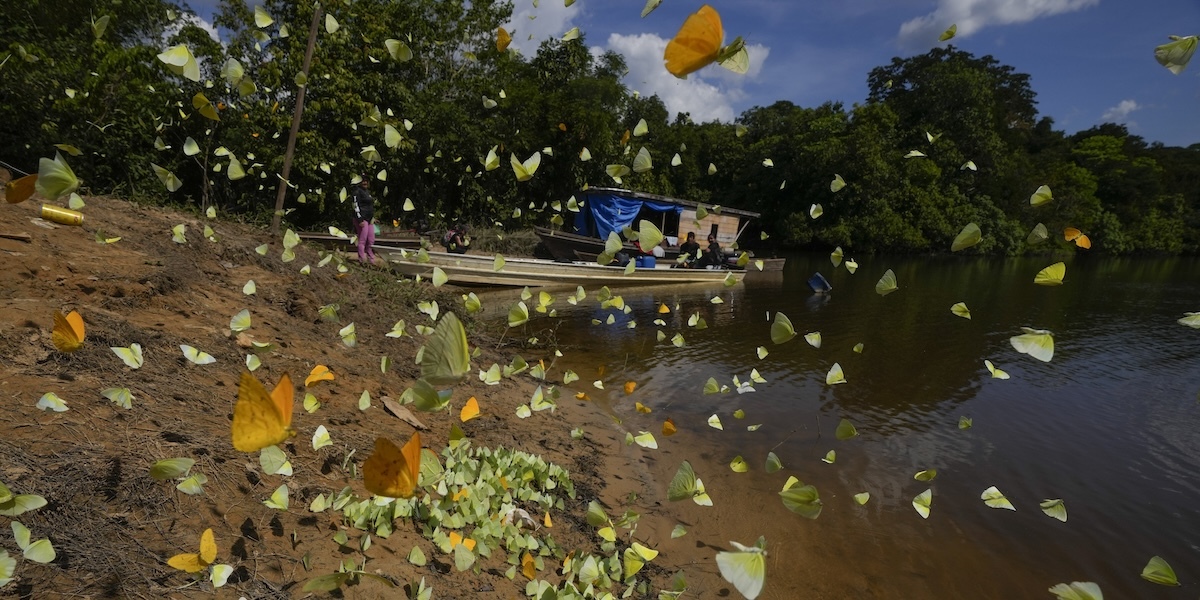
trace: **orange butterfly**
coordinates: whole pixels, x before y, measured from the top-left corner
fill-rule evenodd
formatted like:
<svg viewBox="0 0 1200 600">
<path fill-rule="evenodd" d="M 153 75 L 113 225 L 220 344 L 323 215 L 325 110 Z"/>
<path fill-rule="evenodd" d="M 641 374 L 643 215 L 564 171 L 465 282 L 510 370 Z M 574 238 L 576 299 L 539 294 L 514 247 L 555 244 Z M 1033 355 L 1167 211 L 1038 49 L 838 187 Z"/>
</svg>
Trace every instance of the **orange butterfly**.
<svg viewBox="0 0 1200 600">
<path fill-rule="evenodd" d="M 460 419 L 463 423 L 480 416 L 480 408 L 477 399 L 472 395 L 460 411 Z"/>
<path fill-rule="evenodd" d="M 710 6 L 706 4 L 688 17 L 676 35 L 667 45 L 664 55 L 667 70 L 677 77 L 684 77 L 716 61 L 723 41 L 723 30 L 719 14 Z"/>
<path fill-rule="evenodd" d="M 637 383 L 634 381 L 627 381 L 624 385 L 624 390 L 627 395 L 633 393 L 637 387 Z"/>
<path fill-rule="evenodd" d="M 504 52 L 512 42 L 512 35 L 504 28 L 500 26 L 497 30 L 496 45 L 498 52 Z"/>
<path fill-rule="evenodd" d="M 327 366 L 318 364 L 312 370 L 309 375 L 305 380 L 305 387 L 310 387 L 322 381 L 331 381 L 335 379 L 334 375 Z"/>
<path fill-rule="evenodd" d="M 421 442 L 419 432 L 414 432 L 413 437 L 401 448 L 382 436 L 376 439 L 374 453 L 363 463 L 363 473 L 365 486 L 368 491 L 380 496 L 396 498 L 408 498 L 415 494 L 419 479 L 421 456 Z"/>
<path fill-rule="evenodd" d="M 470 538 L 466 538 L 456 531 L 451 531 L 448 537 L 449 537 L 450 545 L 452 549 L 456 546 L 461 544 L 469 550 L 473 551 L 476 546 L 476 540 Z"/>
<path fill-rule="evenodd" d="M 536 578 L 536 565 L 533 556 L 527 551 L 521 556 L 522 573 L 527 579 L 532 580 Z"/>
<path fill-rule="evenodd" d="M 664 436 L 669 436 L 673 435 L 678 431 L 672 419 L 668 418 L 664 422 L 662 428 L 662 432 Z"/>
<path fill-rule="evenodd" d="M 54 312 L 54 327 L 52 333 L 52 341 L 56 348 L 63 352 L 74 352 L 82 346 L 85 336 L 85 327 L 81 315 L 74 310 L 65 316 L 59 311 Z"/>
<path fill-rule="evenodd" d="M 11 204 L 21 203 L 33 195 L 38 177 L 38 175 L 34 174 L 9 181 L 5 186 L 6 194 L 6 201 Z"/>
<path fill-rule="evenodd" d="M 287 374 L 282 375 L 276 387 L 268 394 L 265 387 L 252 375 L 247 371 L 243 371 L 238 390 L 238 400 L 235 406 L 232 427 L 232 440 L 234 448 L 242 452 L 256 452 L 268 446 L 278 444 L 295 435 L 295 431 L 291 427 L 294 404 L 292 382 Z"/>
<path fill-rule="evenodd" d="M 1078 229 L 1071 227 L 1066 227 L 1064 230 L 1064 239 L 1069 242 L 1074 241 L 1078 248 L 1091 249 L 1091 244 L 1090 239 Z"/>
</svg>

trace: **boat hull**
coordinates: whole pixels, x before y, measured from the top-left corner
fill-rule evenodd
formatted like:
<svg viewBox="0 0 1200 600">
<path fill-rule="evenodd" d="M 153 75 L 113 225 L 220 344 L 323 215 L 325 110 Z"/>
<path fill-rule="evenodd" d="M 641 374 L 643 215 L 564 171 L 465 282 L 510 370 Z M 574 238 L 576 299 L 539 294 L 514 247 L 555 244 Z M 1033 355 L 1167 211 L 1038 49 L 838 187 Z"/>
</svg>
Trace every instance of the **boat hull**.
<svg viewBox="0 0 1200 600">
<path fill-rule="evenodd" d="M 535 227 L 535 231 L 552 256 L 559 260 L 593 262 L 604 249 L 604 242 L 596 238 L 539 227 Z M 762 272 L 774 272 L 783 270 L 786 260 L 782 258 L 763 259 Z M 675 261 L 679 253 L 678 247 L 665 248 L 666 257 L 658 258 L 659 262 Z M 631 244 L 625 242 L 624 247 L 631 256 L 637 256 L 638 250 Z M 746 270 L 752 274 L 758 271 L 757 267 Z M 731 255 L 726 257 L 732 261 L 735 257 Z"/>
<path fill-rule="evenodd" d="M 417 262 L 415 253 L 402 254 L 393 250 L 381 253 L 392 270 L 405 275 L 432 278 L 434 267 L 440 267 L 452 284 L 466 287 L 477 286 L 547 287 L 558 286 L 598 285 L 619 286 L 664 284 L 701 283 L 722 285 L 728 275 L 740 283 L 746 275 L 746 271 L 671 268 L 664 265 L 654 268 L 640 268 L 625 276 L 624 268 L 579 262 L 560 262 L 537 259 L 510 258 L 500 272 L 493 270 L 494 258 L 490 256 L 428 252 L 429 262 Z"/>
<path fill-rule="evenodd" d="M 595 261 L 598 255 L 605 250 L 605 242 L 596 238 L 539 227 L 535 227 L 535 232 L 552 255 L 558 260 L 581 261 Z M 674 260 L 678 257 L 679 251 L 678 247 L 665 248 L 665 256 L 659 260 Z M 626 252 L 633 256 L 640 254 L 639 250 L 631 243 L 625 242 L 623 246 Z"/>
</svg>

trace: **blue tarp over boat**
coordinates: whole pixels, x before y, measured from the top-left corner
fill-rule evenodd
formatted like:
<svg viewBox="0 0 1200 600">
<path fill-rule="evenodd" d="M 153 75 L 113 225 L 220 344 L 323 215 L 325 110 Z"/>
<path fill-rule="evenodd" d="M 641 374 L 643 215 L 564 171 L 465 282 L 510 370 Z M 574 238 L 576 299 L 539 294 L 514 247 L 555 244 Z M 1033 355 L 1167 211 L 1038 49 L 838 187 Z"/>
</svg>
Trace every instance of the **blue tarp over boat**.
<svg viewBox="0 0 1200 600">
<path fill-rule="evenodd" d="M 605 190 L 589 190 L 584 195 L 584 208 L 577 214 L 574 225 L 577 234 L 606 239 L 610 232 L 619 232 L 626 226 L 632 225 L 640 212 L 644 210 L 679 215 L 684 210 L 682 205 L 625 195 Z"/>
</svg>

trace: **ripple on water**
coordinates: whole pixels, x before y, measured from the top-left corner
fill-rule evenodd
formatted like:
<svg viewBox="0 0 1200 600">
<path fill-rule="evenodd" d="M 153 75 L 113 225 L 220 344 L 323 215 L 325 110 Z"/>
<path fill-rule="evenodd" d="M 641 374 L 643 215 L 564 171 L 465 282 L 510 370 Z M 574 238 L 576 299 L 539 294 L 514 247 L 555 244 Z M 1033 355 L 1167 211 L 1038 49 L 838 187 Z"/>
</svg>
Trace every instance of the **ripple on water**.
<svg viewBox="0 0 1200 600">
<path fill-rule="evenodd" d="M 1200 388 L 1200 332 L 1174 323 L 1184 312 L 1200 310 L 1200 260 L 1077 260 L 1069 262 L 1065 286 L 1051 289 L 1031 284 L 1046 259 L 985 260 L 861 258 L 858 274 L 833 269 L 825 256 L 791 257 L 783 283 L 766 287 L 617 289 L 633 313 L 598 309 L 594 301 L 558 307 L 557 337 L 567 349 L 559 367 L 579 371 L 581 389 L 610 404 L 628 429 L 656 431 L 668 415 L 680 428 L 647 463 L 661 496 L 680 461 L 689 459 L 708 487 L 717 506 L 702 509 L 687 502 L 666 504 L 659 517 L 693 525 L 687 541 L 661 540 L 665 558 L 699 542 L 707 553 L 766 534 L 771 550 L 764 598 L 862 598 L 1041 597 L 1055 582 L 1094 580 L 1112 597 L 1143 597 L 1150 591 L 1137 574 L 1152 554 L 1180 562 L 1197 548 L 1200 445 L 1196 395 Z M 817 521 L 805 520 L 786 511 L 776 495 L 789 474 L 816 486 L 826 507 Z M 1047 364 L 1017 353 L 1007 340 L 1025 326 L 1049 329 L 1055 334 L 1055 357 Z M 729 386 L 734 373 L 744 381 L 755 367 L 769 381 L 750 393 L 701 394 L 709 376 Z M 702 598 L 728 588 L 707 563 L 683 566 Z M 776 310 L 787 313 L 800 335 L 785 345 L 769 341 L 770 318 Z M 1015 512 L 987 508 L 978 495 L 994 484 L 1018 507 Z M 1039 500 L 1063 497 L 1070 519 L 1062 524 L 1040 513 Z M 835 285 L 831 297 L 814 297 L 802 285 L 818 269 Z M 901 290 L 884 298 L 872 286 L 885 268 L 895 269 Z M 932 516 L 923 521 L 911 507 L 912 497 L 928 488 L 934 491 Z M 655 340 L 653 319 L 662 317 L 667 340 L 678 331 L 688 340 L 682 349 Z M 854 423 L 861 435 L 839 442 L 832 433 L 843 416 Z M 826 387 L 825 374 L 835 361 L 843 367 L 848 384 Z M 762 464 L 769 450 L 779 455 L 786 469 L 767 475 Z M 734 455 L 744 456 L 752 471 L 736 475 L 727 466 Z M 589 388 L 598 366 L 606 366 L 607 391 Z M 970 321 L 951 315 L 949 306 L 962 300 L 972 310 Z M 613 388 L 628 378 L 640 383 L 631 399 Z M 940 472 L 931 483 L 914 481 L 914 472 L 933 467 Z M 983 359 L 1010 373 L 1010 380 L 991 379 Z M 800 336 L 820 330 L 822 348 L 811 348 Z M 724 432 L 709 428 L 704 419 L 715 412 L 724 421 Z M 693 313 L 705 318 L 707 330 L 686 326 Z M 857 506 L 851 497 L 862 490 L 872 494 L 866 506 Z M 631 409 L 634 398 L 654 409 L 648 416 Z M 830 448 L 838 452 L 834 465 L 819 460 Z M 959 416 L 973 417 L 972 429 L 958 429 Z M 591 325 L 612 313 L 616 325 Z M 655 312 L 660 301 L 673 308 L 666 316 Z M 763 361 L 754 354 L 759 345 L 771 351 Z"/>
</svg>

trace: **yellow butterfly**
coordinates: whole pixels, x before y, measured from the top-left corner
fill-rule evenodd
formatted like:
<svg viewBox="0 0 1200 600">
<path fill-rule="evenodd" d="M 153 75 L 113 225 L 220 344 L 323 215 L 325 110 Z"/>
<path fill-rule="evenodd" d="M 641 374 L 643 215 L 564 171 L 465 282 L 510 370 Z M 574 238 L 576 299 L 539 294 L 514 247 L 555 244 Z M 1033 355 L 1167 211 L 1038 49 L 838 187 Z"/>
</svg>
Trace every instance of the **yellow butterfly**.
<svg viewBox="0 0 1200 600">
<path fill-rule="evenodd" d="M 497 30 L 496 45 L 498 52 L 504 52 L 512 42 L 512 35 L 504 28 L 500 26 Z"/>
<path fill-rule="evenodd" d="M 217 549 L 212 529 L 210 528 L 204 531 L 200 539 L 200 549 L 198 554 L 190 553 L 175 555 L 168 560 L 168 564 L 174 568 L 190 573 L 197 573 L 203 571 L 215 561 L 217 553 Z"/>
<path fill-rule="evenodd" d="M 74 352 L 82 346 L 85 336 L 85 327 L 81 315 L 74 310 L 65 316 L 59 311 L 54 312 L 54 327 L 52 333 L 52 341 L 56 348 L 63 352 Z"/>
<path fill-rule="evenodd" d="M 244 371 L 239 384 L 238 400 L 235 406 L 232 427 L 232 439 L 234 448 L 243 452 L 256 452 L 268 446 L 276 445 L 297 434 L 291 427 L 294 404 L 293 398 L 294 390 L 289 376 L 285 374 L 281 377 L 277 386 L 269 394 L 264 386 L 248 371 Z"/>
<path fill-rule="evenodd" d="M 664 55 L 667 70 L 677 77 L 684 77 L 712 63 L 717 59 L 724 36 L 720 17 L 716 10 L 706 4 L 688 17 L 676 35 L 667 45 Z"/>
<path fill-rule="evenodd" d="M 421 458 L 421 444 L 419 432 L 414 432 L 413 437 L 401 448 L 382 436 L 376 439 L 374 452 L 363 464 L 364 484 L 368 491 L 380 496 L 396 498 L 411 498 L 415 493 L 418 482 Z"/>
<path fill-rule="evenodd" d="M 530 180 L 536 172 L 541 161 L 541 152 L 535 152 L 530 158 L 523 162 L 518 159 L 515 154 L 510 154 L 510 162 L 514 172 L 518 181 L 522 182 Z"/>
<path fill-rule="evenodd" d="M 1050 286 L 1062 285 L 1065 274 L 1065 264 L 1062 262 L 1058 262 L 1047 267 L 1038 272 L 1035 278 L 1035 284 Z"/>
</svg>

